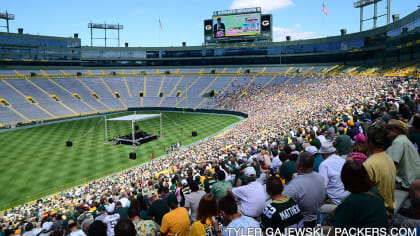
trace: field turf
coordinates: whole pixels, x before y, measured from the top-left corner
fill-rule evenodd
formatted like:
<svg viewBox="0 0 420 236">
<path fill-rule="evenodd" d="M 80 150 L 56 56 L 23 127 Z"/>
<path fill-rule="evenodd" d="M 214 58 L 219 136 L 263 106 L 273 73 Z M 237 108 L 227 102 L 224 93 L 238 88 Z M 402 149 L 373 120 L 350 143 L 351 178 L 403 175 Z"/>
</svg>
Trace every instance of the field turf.
<svg viewBox="0 0 420 236">
<path fill-rule="evenodd" d="M 168 112 L 163 114 L 163 122 L 164 138 L 147 143 L 135 149 L 128 145 L 104 145 L 104 117 L 97 117 L 75 120 L 0 133 L 0 210 L 15 206 L 86 182 L 139 164 L 151 159 L 152 152 L 157 157 L 166 153 L 166 147 L 179 141 L 184 145 L 190 144 L 215 133 L 240 120 L 238 117 L 219 115 L 182 113 Z M 110 122 L 108 126 L 110 136 L 118 136 L 130 133 L 131 122 Z M 159 118 L 137 122 L 141 129 L 149 133 L 159 133 Z M 137 160 L 128 160 L 129 153 L 135 151 L 137 154 Z M 73 140 L 73 147 L 69 148 L 65 146 L 66 140 Z M 195 129 L 198 133 L 198 137 L 191 137 L 191 133 Z M 108 117 L 115 117 L 129 114 L 115 114 Z"/>
</svg>

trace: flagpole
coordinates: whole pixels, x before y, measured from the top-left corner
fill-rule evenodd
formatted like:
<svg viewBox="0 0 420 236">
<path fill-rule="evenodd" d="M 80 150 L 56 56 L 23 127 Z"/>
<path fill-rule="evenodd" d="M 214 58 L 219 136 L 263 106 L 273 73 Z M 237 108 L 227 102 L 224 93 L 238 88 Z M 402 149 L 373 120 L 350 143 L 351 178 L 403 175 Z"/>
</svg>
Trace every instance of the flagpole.
<svg viewBox="0 0 420 236">
<path fill-rule="evenodd" d="M 159 29 L 158 42 L 160 48 L 160 36 L 162 29 L 162 23 L 160 17 L 159 18 Z"/>
<path fill-rule="evenodd" d="M 322 9 L 321 14 L 321 24 L 324 36 L 325 36 L 325 32 L 324 17 L 324 12 Z M 325 4 L 324 0 L 322 1 L 323 7 L 324 9 Z"/>
</svg>

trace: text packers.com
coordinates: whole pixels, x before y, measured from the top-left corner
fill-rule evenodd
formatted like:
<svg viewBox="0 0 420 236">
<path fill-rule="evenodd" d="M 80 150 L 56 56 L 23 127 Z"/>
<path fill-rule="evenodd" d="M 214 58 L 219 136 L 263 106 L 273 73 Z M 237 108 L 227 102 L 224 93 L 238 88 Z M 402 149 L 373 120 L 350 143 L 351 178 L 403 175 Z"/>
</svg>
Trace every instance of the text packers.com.
<svg viewBox="0 0 420 236">
<path fill-rule="evenodd" d="M 229 236 L 238 236 L 236 235 L 249 236 L 261 235 L 272 236 L 281 236 L 285 235 L 290 236 L 304 236 L 308 235 L 321 236 L 333 235 L 342 236 L 403 236 L 417 236 L 418 229 L 414 228 L 359 228 L 297 228 L 289 228 L 282 231 L 278 229 L 267 228 L 265 231 L 260 228 L 226 228 L 227 232 Z"/>
</svg>

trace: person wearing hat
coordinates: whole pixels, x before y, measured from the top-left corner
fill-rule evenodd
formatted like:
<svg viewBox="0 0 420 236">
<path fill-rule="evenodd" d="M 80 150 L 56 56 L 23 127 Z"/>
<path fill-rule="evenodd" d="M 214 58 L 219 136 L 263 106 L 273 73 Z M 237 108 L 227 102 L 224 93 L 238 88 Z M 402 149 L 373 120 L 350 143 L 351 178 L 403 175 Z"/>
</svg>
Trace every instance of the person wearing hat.
<svg viewBox="0 0 420 236">
<path fill-rule="evenodd" d="M 214 183 L 216 183 L 216 181 L 213 177 L 213 175 L 209 169 L 205 174 L 206 178 L 204 181 L 204 188 L 206 193 L 210 193 L 211 188 Z"/>
<path fill-rule="evenodd" d="M 178 207 L 178 201 L 176 195 L 170 194 L 168 198 L 168 205 L 171 209 L 171 211 L 165 214 L 163 218 L 160 230 L 163 235 L 167 235 L 171 236 L 175 235 L 182 236 L 188 236 L 189 234 L 190 221 L 188 211 L 183 207 Z"/>
<path fill-rule="evenodd" d="M 339 136 L 336 137 L 334 142 L 334 146 L 336 147 L 338 154 L 344 158 L 346 158 L 350 151 L 352 145 L 352 141 L 350 137 L 346 133 L 345 135 L 345 131 L 344 127 L 339 127 L 338 130 Z"/>
<path fill-rule="evenodd" d="M 420 158 L 418 153 L 413 144 L 407 137 L 408 131 L 404 122 L 397 120 L 391 119 L 387 125 L 388 136 L 392 142 L 391 146 L 389 149 L 388 153 L 394 162 L 396 166 L 397 170 L 396 176 L 397 188 L 408 189 L 412 181 L 420 178 Z"/>
<path fill-rule="evenodd" d="M 255 218 L 260 216 L 265 205 L 266 198 L 264 188 L 261 184 L 256 181 L 256 170 L 252 167 L 248 167 L 244 169 L 244 175 L 246 176 L 248 184 L 243 186 L 237 187 L 232 189 L 232 192 L 239 202 L 238 204 L 241 210 L 242 214 L 251 217 Z"/>
<path fill-rule="evenodd" d="M 156 193 L 154 192 L 149 192 L 147 195 L 148 198 L 151 203 L 148 213 L 148 215 L 150 219 L 155 221 L 156 222 L 160 225 L 162 221 L 163 216 L 170 211 L 170 210 L 166 202 L 162 199 L 157 199 Z"/>
<path fill-rule="evenodd" d="M 351 120 L 350 119 L 347 123 L 350 127 L 347 131 L 347 135 L 353 140 L 354 140 L 354 136 L 355 136 L 360 133 L 359 125 L 358 122 L 355 122 Z"/>
<path fill-rule="evenodd" d="M 336 150 L 330 143 L 326 142 L 327 143 L 323 143 L 318 153 L 320 154 L 324 160 L 319 167 L 319 174 L 324 177 L 325 182 L 324 182 L 328 198 L 334 205 L 338 205 L 343 199 L 349 195 L 349 192 L 345 191 L 343 184 L 340 177 L 342 168 L 345 162 L 345 159 L 335 154 Z"/>
<path fill-rule="evenodd" d="M 324 160 L 320 154 L 318 153 L 318 149 L 314 146 L 309 146 L 305 148 L 305 152 L 307 152 L 311 153 L 314 157 L 314 165 L 313 169 L 315 172 L 319 172 L 319 167 L 323 160 Z"/>
<path fill-rule="evenodd" d="M 391 158 L 387 155 L 385 151 L 385 147 L 388 141 L 387 132 L 384 128 L 373 126 L 367 129 L 366 146 L 370 155 L 366 161 L 363 164 L 365 168 L 368 173 L 372 186 L 378 190 L 380 194 L 384 199 L 385 206 L 389 214 L 393 214 L 396 206 L 395 197 L 394 193 L 395 189 L 396 169 L 394 164 Z"/>
<path fill-rule="evenodd" d="M 86 234 L 80 229 L 78 229 L 77 224 L 77 222 L 73 220 L 69 220 L 68 225 L 69 231 L 70 229 L 70 234 L 68 235 L 73 236 L 86 236 Z"/>
<path fill-rule="evenodd" d="M 105 205 L 101 205 L 99 206 L 98 206 L 97 210 L 97 214 L 98 214 L 95 219 L 96 220 L 98 220 L 103 221 L 105 218 L 107 214 L 106 215 L 106 210 L 104 206 Z"/>
</svg>

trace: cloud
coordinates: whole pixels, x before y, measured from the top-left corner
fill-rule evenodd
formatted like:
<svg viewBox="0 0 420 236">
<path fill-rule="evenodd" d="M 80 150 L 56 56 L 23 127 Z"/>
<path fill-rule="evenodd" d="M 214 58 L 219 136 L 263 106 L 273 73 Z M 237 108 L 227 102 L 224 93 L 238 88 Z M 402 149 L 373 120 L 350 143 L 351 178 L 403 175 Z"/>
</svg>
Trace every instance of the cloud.
<svg viewBox="0 0 420 236">
<path fill-rule="evenodd" d="M 296 29 L 300 27 L 290 28 L 274 27 L 273 25 L 273 40 L 276 41 L 284 41 L 286 40 L 286 36 L 291 36 L 292 40 L 307 39 L 317 38 L 320 37 L 316 32 L 309 32 L 303 31 Z"/>
<path fill-rule="evenodd" d="M 271 11 L 287 7 L 293 5 L 293 4 L 292 0 L 234 0 L 230 8 L 231 9 L 249 8 L 256 7 L 261 7 L 263 11 Z"/>
</svg>

